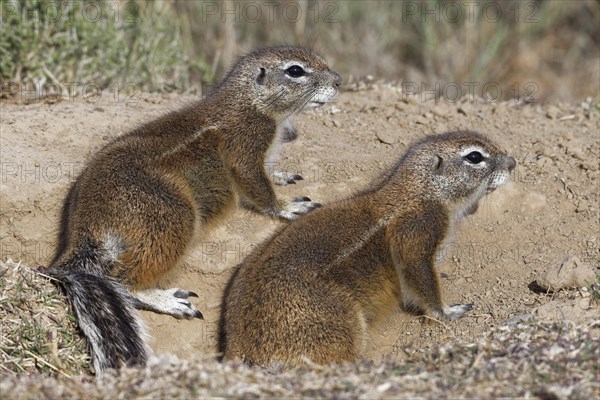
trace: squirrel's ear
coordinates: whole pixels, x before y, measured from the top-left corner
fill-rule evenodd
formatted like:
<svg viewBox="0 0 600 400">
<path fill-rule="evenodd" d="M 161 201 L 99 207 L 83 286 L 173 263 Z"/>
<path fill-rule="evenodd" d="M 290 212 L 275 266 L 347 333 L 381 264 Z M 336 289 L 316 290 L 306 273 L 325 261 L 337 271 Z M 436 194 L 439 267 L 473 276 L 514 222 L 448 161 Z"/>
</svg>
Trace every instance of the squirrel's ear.
<svg viewBox="0 0 600 400">
<path fill-rule="evenodd" d="M 437 170 L 442 167 L 443 159 L 439 155 L 434 155 L 431 162 L 432 170 Z"/>
<path fill-rule="evenodd" d="M 258 75 L 256 79 L 256 81 L 259 85 L 263 85 L 266 73 L 266 71 L 265 69 L 261 67 Z"/>
</svg>

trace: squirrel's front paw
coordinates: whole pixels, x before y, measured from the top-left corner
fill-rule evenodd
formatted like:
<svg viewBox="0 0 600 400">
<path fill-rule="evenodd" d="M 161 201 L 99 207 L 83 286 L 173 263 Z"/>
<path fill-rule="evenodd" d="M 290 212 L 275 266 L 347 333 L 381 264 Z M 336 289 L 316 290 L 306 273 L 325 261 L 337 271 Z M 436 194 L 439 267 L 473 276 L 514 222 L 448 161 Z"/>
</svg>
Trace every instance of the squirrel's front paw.
<svg viewBox="0 0 600 400">
<path fill-rule="evenodd" d="M 272 180 L 275 185 L 286 186 L 290 184 L 295 184 L 297 180 L 302 180 L 304 179 L 301 175 L 293 173 L 289 173 L 280 171 L 273 172 Z"/>
<path fill-rule="evenodd" d="M 295 220 L 299 218 L 302 214 L 305 214 L 315 209 L 316 208 L 321 207 L 321 203 L 312 202 L 310 198 L 306 197 L 297 197 L 288 202 L 284 209 L 278 212 L 277 216 L 283 219 L 290 220 Z"/>
<path fill-rule="evenodd" d="M 153 288 L 131 293 L 135 301 L 136 308 L 153 311 L 159 313 L 170 315 L 179 318 L 191 319 L 196 318 L 203 319 L 203 314 L 187 299 L 190 297 L 199 297 L 196 293 L 184 290 L 178 288 L 164 289 Z"/>
<path fill-rule="evenodd" d="M 452 305 L 445 306 L 443 312 L 443 318 L 450 320 L 455 320 L 464 316 L 465 313 L 473 309 L 473 304 L 450 304 Z"/>
</svg>

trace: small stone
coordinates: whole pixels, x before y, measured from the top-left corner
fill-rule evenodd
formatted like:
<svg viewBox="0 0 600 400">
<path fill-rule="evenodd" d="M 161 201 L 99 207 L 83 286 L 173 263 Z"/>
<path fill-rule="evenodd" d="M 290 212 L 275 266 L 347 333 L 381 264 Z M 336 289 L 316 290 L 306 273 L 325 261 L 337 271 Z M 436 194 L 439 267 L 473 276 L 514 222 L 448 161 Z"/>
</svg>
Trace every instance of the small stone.
<svg viewBox="0 0 600 400">
<path fill-rule="evenodd" d="M 507 111 L 508 107 L 507 103 L 505 102 L 501 102 L 497 103 L 493 106 L 492 113 L 497 114 L 501 114 Z"/>
<path fill-rule="evenodd" d="M 555 106 L 550 106 L 547 111 L 546 113 L 546 117 L 547 117 L 550 119 L 555 119 L 557 118 L 559 113 L 559 109 Z"/>
<path fill-rule="evenodd" d="M 417 95 L 411 94 L 407 94 L 405 95 L 404 95 L 402 100 L 407 104 L 415 105 L 419 104 L 419 99 Z"/>
<path fill-rule="evenodd" d="M 583 161 L 586 159 L 586 155 L 585 154 L 582 150 L 578 149 L 572 149 L 571 151 L 571 155 L 572 157 L 581 161 Z"/>
<path fill-rule="evenodd" d="M 577 305 L 580 309 L 585 310 L 592 310 L 599 307 L 597 305 L 594 301 L 591 301 L 587 298 L 585 297 L 589 297 L 589 293 L 588 296 L 582 296 L 582 297 L 577 303 Z"/>
<path fill-rule="evenodd" d="M 575 211 L 578 213 L 580 213 L 588 211 L 589 207 L 589 202 L 586 200 L 580 200 Z"/>
<path fill-rule="evenodd" d="M 511 326 L 515 325 L 521 322 L 525 322 L 530 321 L 533 317 L 533 315 L 529 314 L 521 314 L 512 317 L 506 321 L 506 325 Z"/>
<path fill-rule="evenodd" d="M 338 120 L 334 119 L 332 121 L 333 126 L 337 128 L 339 128 L 341 125 Z"/>
<path fill-rule="evenodd" d="M 537 279 L 537 284 L 547 290 L 556 291 L 563 288 L 579 287 L 583 287 L 595 282 L 596 278 L 594 272 L 590 266 L 581 262 L 577 256 L 571 256 L 560 264 L 550 268 Z"/>
<path fill-rule="evenodd" d="M 342 110 L 338 108 L 334 105 L 332 105 L 329 111 L 330 114 L 333 115 L 342 111 Z"/>
<path fill-rule="evenodd" d="M 536 161 L 536 163 L 539 167 L 544 168 L 552 165 L 552 160 L 550 157 L 542 155 Z"/>
<path fill-rule="evenodd" d="M 597 171 L 599 168 L 599 164 L 597 161 L 593 160 L 586 160 L 588 161 L 584 161 L 581 166 L 583 168 L 582 169 L 590 171 Z"/>
<path fill-rule="evenodd" d="M 393 144 L 397 143 L 398 139 L 398 137 L 390 132 L 388 131 L 382 130 L 384 131 L 377 131 L 376 134 L 377 139 L 381 142 L 385 144 L 393 145 Z"/>
<path fill-rule="evenodd" d="M 432 110 L 432 114 L 437 116 L 440 117 L 446 117 L 447 115 L 447 111 L 443 109 L 439 108 L 435 108 Z"/>
</svg>

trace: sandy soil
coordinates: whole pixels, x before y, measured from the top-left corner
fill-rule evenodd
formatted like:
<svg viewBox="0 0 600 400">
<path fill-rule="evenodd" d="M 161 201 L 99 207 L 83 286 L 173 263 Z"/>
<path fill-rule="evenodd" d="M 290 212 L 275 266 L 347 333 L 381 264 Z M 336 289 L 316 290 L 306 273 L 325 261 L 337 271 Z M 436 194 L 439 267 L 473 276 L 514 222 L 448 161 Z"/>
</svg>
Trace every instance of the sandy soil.
<svg viewBox="0 0 600 400">
<path fill-rule="evenodd" d="M 542 319 L 571 319 L 579 322 L 598 315 L 584 292 L 574 291 L 551 294 L 536 292 L 532 283 L 543 272 L 561 262 L 565 257 L 575 255 L 598 271 L 600 267 L 599 208 L 600 111 L 589 104 L 549 104 L 486 103 L 478 99 L 436 103 L 415 98 L 403 99 L 400 89 L 377 84 L 368 90 L 343 93 L 335 103 L 303 114 L 294 122 L 300 134 L 299 140 L 284 146 L 278 168 L 300 173 L 306 178 L 297 184 L 276 189 L 281 199 L 304 195 L 325 203 L 348 195 L 365 186 L 403 153 L 411 142 L 428 134 L 453 129 L 476 129 L 490 136 L 518 160 L 512 183 L 490 195 L 477 213 L 463 223 L 441 266 L 444 294 L 449 303 L 474 303 L 474 310 L 463 320 L 443 324 L 399 311 L 370 333 L 368 357 L 378 358 L 385 354 L 400 358 L 418 349 L 453 340 L 473 340 L 485 330 L 527 313 Z M 1 104 L 1 160 L 0 229 L 1 257 L 21 260 L 30 265 L 47 265 L 53 254 L 61 204 L 69 186 L 93 152 L 139 123 L 194 99 L 190 96 L 138 94 L 131 103 L 119 103 L 108 93 L 93 102 L 78 99 L 50 104 L 43 102 L 27 105 Z M 194 247 L 174 277 L 164 287 L 176 286 L 199 293 L 196 305 L 204 313 L 205 321 L 179 321 L 170 317 L 146 312 L 142 315 L 149 326 L 155 351 L 173 353 L 183 359 L 198 354 L 211 355 L 217 351 L 216 338 L 222 291 L 234 267 L 258 243 L 269 235 L 280 223 L 240 209 L 222 226 L 216 229 Z"/>
</svg>

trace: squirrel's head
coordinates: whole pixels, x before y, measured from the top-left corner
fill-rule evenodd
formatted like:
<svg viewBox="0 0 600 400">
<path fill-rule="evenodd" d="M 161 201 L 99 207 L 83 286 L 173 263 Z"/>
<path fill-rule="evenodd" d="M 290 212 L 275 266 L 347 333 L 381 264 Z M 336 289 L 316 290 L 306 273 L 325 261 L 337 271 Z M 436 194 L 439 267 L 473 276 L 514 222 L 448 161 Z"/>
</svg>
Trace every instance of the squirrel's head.
<svg viewBox="0 0 600 400">
<path fill-rule="evenodd" d="M 421 141 L 411 148 L 408 157 L 420 165 L 414 170 L 418 174 L 418 179 L 426 181 L 433 197 L 447 205 L 450 209 L 461 215 L 470 214 L 476 211 L 478 202 L 481 198 L 507 182 L 511 172 L 516 165 L 515 159 L 504 152 L 487 138 L 477 132 L 467 131 L 457 131 L 429 137 Z"/>
<path fill-rule="evenodd" d="M 222 83 L 236 89 L 240 96 L 247 94 L 247 101 L 251 102 L 259 111 L 274 118 L 279 122 L 291 114 L 296 113 L 304 109 L 318 107 L 331 100 L 337 95 L 341 81 L 341 77 L 329 68 L 323 59 L 311 50 L 301 47 L 286 46 L 260 49 L 240 59 L 233 67 Z"/>
</svg>

